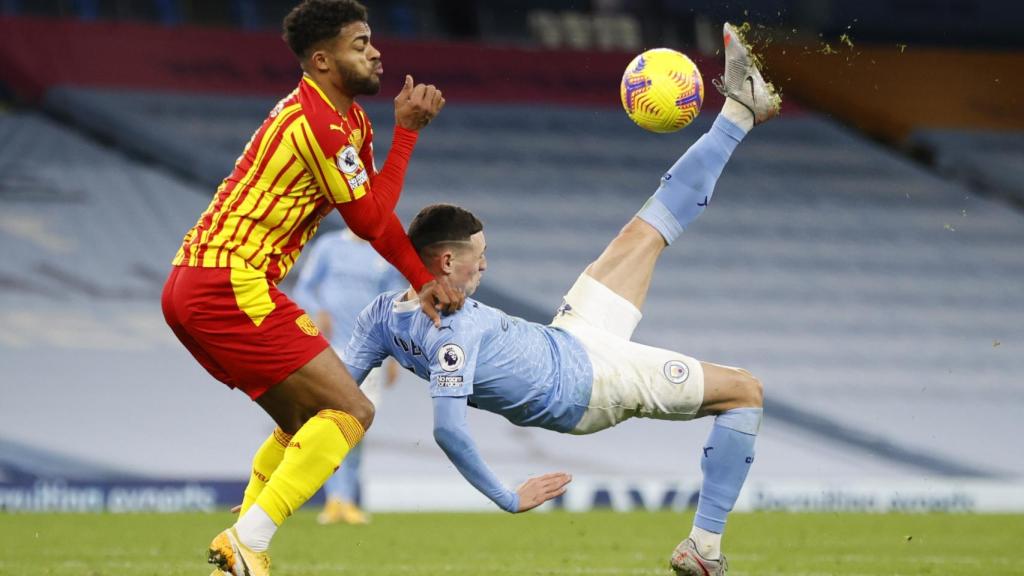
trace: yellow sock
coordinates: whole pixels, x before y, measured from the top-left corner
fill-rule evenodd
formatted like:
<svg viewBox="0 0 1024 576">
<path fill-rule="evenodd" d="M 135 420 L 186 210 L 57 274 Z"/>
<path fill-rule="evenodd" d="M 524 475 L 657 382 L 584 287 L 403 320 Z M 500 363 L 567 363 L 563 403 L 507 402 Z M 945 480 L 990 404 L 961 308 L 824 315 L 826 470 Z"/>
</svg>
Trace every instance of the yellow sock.
<svg viewBox="0 0 1024 576">
<path fill-rule="evenodd" d="M 278 526 L 311 497 L 334 472 L 351 448 L 355 447 L 362 438 L 365 431 L 359 421 L 347 413 L 335 410 L 322 410 L 302 426 L 294 436 L 285 451 L 282 461 L 257 497 L 256 502 Z"/>
<path fill-rule="evenodd" d="M 281 462 L 286 448 L 292 437 L 280 428 L 276 428 L 257 451 L 254 457 L 251 475 L 244 494 L 239 516 L 247 511 L 255 501 L 274 472 Z"/>
</svg>

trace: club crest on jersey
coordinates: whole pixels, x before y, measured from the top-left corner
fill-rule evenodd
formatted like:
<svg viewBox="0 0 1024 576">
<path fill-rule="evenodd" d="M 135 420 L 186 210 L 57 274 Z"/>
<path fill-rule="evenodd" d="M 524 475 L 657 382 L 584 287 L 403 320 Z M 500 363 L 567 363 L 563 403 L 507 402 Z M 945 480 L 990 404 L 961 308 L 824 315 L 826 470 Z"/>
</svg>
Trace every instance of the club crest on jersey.
<svg viewBox="0 0 1024 576">
<path fill-rule="evenodd" d="M 459 370 L 464 366 L 465 358 L 463 350 L 456 344 L 449 343 L 441 347 L 437 354 L 437 359 L 442 369 L 446 372 L 454 372 Z"/>
<path fill-rule="evenodd" d="M 307 314 L 303 314 L 295 319 L 295 323 L 302 332 L 310 336 L 316 336 L 320 334 L 319 329 Z"/>
<path fill-rule="evenodd" d="M 362 146 L 363 140 L 363 135 L 362 130 L 358 128 L 354 128 L 351 132 L 348 139 L 349 144 L 353 146 L 358 148 Z"/>
<path fill-rule="evenodd" d="M 664 365 L 663 372 L 666 378 L 671 382 L 677 384 L 681 384 L 687 380 L 689 375 L 689 369 L 684 362 L 676 360 L 670 360 Z"/>
<path fill-rule="evenodd" d="M 341 171 L 346 174 L 355 174 L 360 168 L 360 163 L 357 151 L 353 145 L 347 145 L 340 151 L 336 157 L 336 164 Z"/>
</svg>

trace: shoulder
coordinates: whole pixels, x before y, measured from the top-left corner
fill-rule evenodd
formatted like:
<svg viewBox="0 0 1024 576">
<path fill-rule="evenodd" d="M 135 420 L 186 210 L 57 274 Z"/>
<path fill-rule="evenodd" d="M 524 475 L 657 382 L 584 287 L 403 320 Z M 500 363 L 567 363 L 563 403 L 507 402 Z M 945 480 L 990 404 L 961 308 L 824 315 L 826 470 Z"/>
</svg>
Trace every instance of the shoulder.
<svg viewBox="0 0 1024 576">
<path fill-rule="evenodd" d="M 467 298 L 462 309 L 451 317 L 453 321 L 453 325 L 459 329 L 479 332 L 486 331 L 491 323 L 499 318 L 500 312 L 496 309 L 481 303 L 471 298 Z"/>
<path fill-rule="evenodd" d="M 272 119 L 276 118 L 283 114 L 288 114 L 293 111 L 297 111 L 301 112 L 302 108 L 299 93 L 299 87 L 297 87 L 280 100 L 277 103 L 270 111 L 269 116 Z"/>
<path fill-rule="evenodd" d="M 376 296 L 364 309 L 364 313 L 369 313 L 377 322 L 389 315 L 393 309 L 394 303 L 394 299 L 398 296 L 398 292 L 385 292 Z"/>
<path fill-rule="evenodd" d="M 454 314 L 443 317 L 441 327 L 437 328 L 423 315 L 429 328 L 430 340 L 436 344 L 448 342 L 459 342 L 470 344 L 480 340 L 489 328 L 489 323 L 483 311 L 471 299 L 467 299 L 463 308 Z"/>
<path fill-rule="evenodd" d="M 304 114 L 309 118 L 313 120 L 320 118 L 327 113 L 334 112 L 334 108 L 329 102 L 326 96 L 313 79 L 305 75 L 301 78 L 297 91 L 297 101 L 301 104 Z"/>
<path fill-rule="evenodd" d="M 382 334 L 386 332 L 390 323 L 389 316 L 392 306 L 392 300 L 395 295 L 385 293 L 378 296 L 365 305 L 355 319 L 356 328 L 365 336 L 373 334 Z"/>
<path fill-rule="evenodd" d="M 424 341 L 424 350 L 433 370 L 443 373 L 458 373 L 475 365 L 486 330 L 480 323 L 474 320 L 474 312 L 468 299 L 463 309 L 444 318 L 441 328 L 435 328 L 430 322 L 428 336 Z M 462 377 L 458 376 L 460 383 Z"/>
<path fill-rule="evenodd" d="M 270 110 L 262 127 L 263 137 L 267 137 L 276 134 L 281 136 L 280 142 L 287 148 L 293 148 L 289 141 L 289 135 L 294 135 L 294 130 L 305 122 L 302 105 L 300 101 L 299 88 L 297 88 L 277 102 L 275 106 Z M 254 135 L 254 139 L 258 137 Z"/>
</svg>

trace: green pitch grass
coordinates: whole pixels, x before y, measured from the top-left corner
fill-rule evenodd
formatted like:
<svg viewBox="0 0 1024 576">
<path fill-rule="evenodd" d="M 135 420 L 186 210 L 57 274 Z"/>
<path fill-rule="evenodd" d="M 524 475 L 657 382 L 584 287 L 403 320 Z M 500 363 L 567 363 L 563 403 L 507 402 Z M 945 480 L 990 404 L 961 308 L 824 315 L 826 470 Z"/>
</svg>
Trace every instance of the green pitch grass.
<svg viewBox="0 0 1024 576">
<path fill-rule="evenodd" d="M 586 575 L 670 575 L 666 559 L 678 540 L 688 532 L 691 514 L 653 513 L 535 513 L 516 516 L 501 514 L 378 514 L 369 527 L 317 526 L 310 511 L 293 517 L 274 540 L 274 576 L 336 575 L 383 576 Z M 1024 516 L 799 514 L 735 514 L 731 519 L 726 541 L 732 575 L 848 575 L 1024 575 Z M 208 515 L 0 515 L 0 575 L 107 576 L 206 576 L 205 544 L 232 519 L 227 513 Z"/>
</svg>

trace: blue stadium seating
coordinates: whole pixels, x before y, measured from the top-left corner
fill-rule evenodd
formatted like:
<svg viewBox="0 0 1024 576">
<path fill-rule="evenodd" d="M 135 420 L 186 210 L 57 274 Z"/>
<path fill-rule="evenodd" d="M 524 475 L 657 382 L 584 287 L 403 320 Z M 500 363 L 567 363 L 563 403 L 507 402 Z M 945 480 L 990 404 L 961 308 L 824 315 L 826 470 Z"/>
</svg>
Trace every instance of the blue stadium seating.
<svg viewBox="0 0 1024 576">
<path fill-rule="evenodd" d="M 1024 133 L 1015 131 L 982 131 L 943 129 L 922 129 L 912 134 L 909 140 L 909 146 L 930 157 L 941 172 L 970 186 L 979 188 L 989 195 L 1007 197 L 1024 206 Z"/>
</svg>

